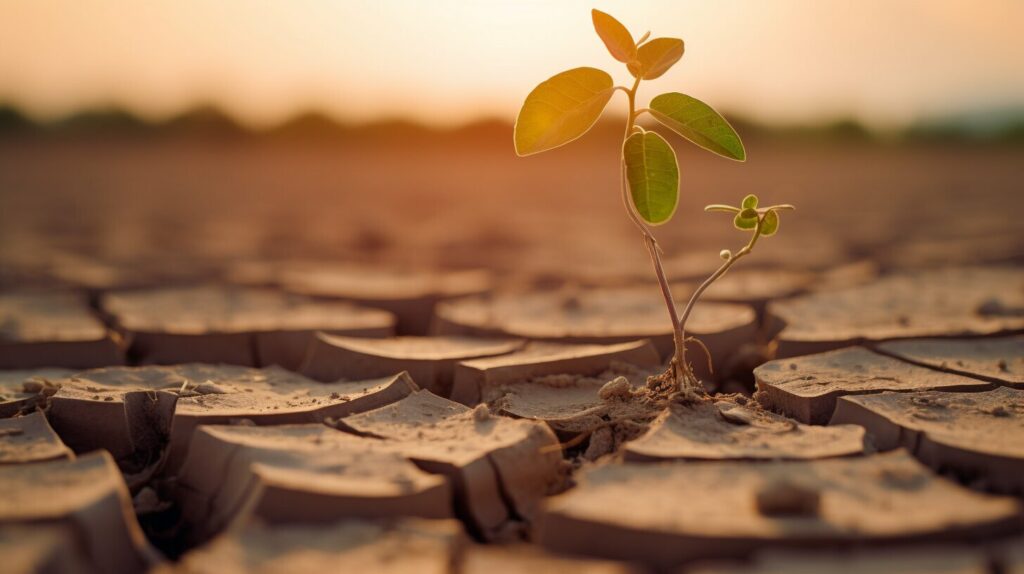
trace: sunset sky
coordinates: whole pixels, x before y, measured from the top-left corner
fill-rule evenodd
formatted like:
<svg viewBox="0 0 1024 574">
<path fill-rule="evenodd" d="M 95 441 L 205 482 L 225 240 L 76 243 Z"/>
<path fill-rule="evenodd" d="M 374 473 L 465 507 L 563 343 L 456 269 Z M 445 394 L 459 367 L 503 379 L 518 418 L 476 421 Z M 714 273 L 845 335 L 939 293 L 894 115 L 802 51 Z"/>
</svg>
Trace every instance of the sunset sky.
<svg viewBox="0 0 1024 574">
<path fill-rule="evenodd" d="M 41 118 L 53 118 L 87 106 L 121 105 L 151 118 L 168 116 L 198 103 L 217 103 L 251 125 L 270 125 L 307 108 L 318 108 L 342 120 L 407 119 L 448 126 L 481 117 L 513 118 L 521 101 L 536 83 L 564 69 L 585 65 L 608 69 L 621 84 L 627 80 L 625 69 L 608 55 L 592 29 L 589 10 L 595 7 L 617 16 L 638 36 L 644 32 L 684 38 L 687 52 L 679 65 L 647 88 L 646 98 L 663 91 L 684 91 L 722 108 L 764 121 L 810 122 L 851 115 L 877 127 L 898 127 L 918 119 L 962 112 L 1024 107 L 1024 2 L 1017 0 L 860 0 L 855 2 L 810 0 L 675 1 L 605 0 L 151 0 L 3 0 L 0 4 L 0 102 L 10 102 Z"/>
</svg>

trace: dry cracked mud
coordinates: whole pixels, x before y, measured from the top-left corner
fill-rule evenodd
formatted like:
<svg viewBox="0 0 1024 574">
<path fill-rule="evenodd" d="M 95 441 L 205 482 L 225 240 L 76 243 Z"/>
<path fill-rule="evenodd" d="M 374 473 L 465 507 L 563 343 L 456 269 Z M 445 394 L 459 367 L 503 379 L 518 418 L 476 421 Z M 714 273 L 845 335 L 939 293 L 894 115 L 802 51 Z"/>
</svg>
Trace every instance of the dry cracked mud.
<svg viewBox="0 0 1024 574">
<path fill-rule="evenodd" d="M 450 335 L 503 336 L 553 342 L 611 344 L 647 338 L 654 344 L 663 358 L 671 355 L 673 344 L 671 324 L 666 321 L 664 300 L 656 289 L 647 288 L 584 289 L 578 292 L 540 292 L 484 298 L 467 298 L 438 305 L 436 327 L 437 333 Z M 707 346 L 715 365 L 721 365 L 743 345 L 755 341 L 758 329 L 756 314 L 751 306 L 721 303 L 701 303 L 695 307 L 688 324 L 688 333 L 697 337 Z M 711 378 L 704 359 L 696 349 L 691 362 L 698 375 L 706 379 Z"/>
<path fill-rule="evenodd" d="M 993 388 L 992 384 L 981 380 L 922 367 L 879 354 L 862 347 L 850 347 L 843 349 L 798 357 L 770 361 L 754 370 L 757 387 L 756 399 L 765 407 L 809 424 L 826 424 L 831 418 L 838 398 L 842 396 L 895 391 L 905 392 L 929 390 L 958 391 L 984 391 Z"/>
<path fill-rule="evenodd" d="M 921 337 L 971 337 L 1010 334 L 1024 330 L 1024 270 L 1010 267 L 964 267 L 891 275 L 865 285 L 811 294 L 768 304 L 769 321 L 778 323 L 782 329 L 778 336 L 778 357 L 788 357 L 830 350 L 851 345 Z"/>
<path fill-rule="evenodd" d="M 1024 495 L 1024 390 L 1000 388 L 989 391 L 974 393 L 921 392 L 907 393 L 884 393 L 872 395 L 841 397 L 831 422 L 860 425 L 866 429 L 876 447 L 885 450 L 904 447 L 933 469 L 951 471 L 975 486 L 1013 494 Z"/>
<path fill-rule="evenodd" d="M 381 377 L 405 371 L 422 387 L 440 396 L 449 397 L 452 391 L 456 365 L 463 361 L 505 355 L 521 350 L 525 344 L 523 340 L 507 339 L 482 339 L 467 337 L 397 337 L 380 339 L 347 337 L 318 333 L 300 370 L 305 375 L 319 381 Z"/>
<path fill-rule="evenodd" d="M 97 572 L 140 572 L 160 561 L 160 556 L 147 542 L 132 511 L 131 501 L 120 472 L 108 453 L 95 452 L 75 459 L 64 459 L 26 464 L 0 465 L 0 491 L 14 495 L 0 497 L 0 522 L 4 527 L 15 526 L 33 529 L 37 526 L 54 527 L 53 536 L 60 536 L 60 544 L 69 552 L 82 557 L 74 566 Z"/>
<path fill-rule="evenodd" d="M 318 383 L 277 367 L 258 369 L 225 365 L 189 364 L 174 366 L 118 367 L 85 371 L 58 381 L 60 388 L 50 399 L 48 417 L 54 429 L 76 453 L 105 448 L 127 469 L 138 471 L 156 464 L 168 473 L 176 470 L 184 459 L 193 431 L 201 424 L 224 424 L 237 420 L 260 425 L 317 422 L 379 407 L 409 394 L 417 387 L 405 374 L 379 379 L 330 383 Z"/>
<path fill-rule="evenodd" d="M 818 549 L 851 545 L 866 546 L 954 538 L 981 541 L 1020 530 L 1024 511 L 1018 499 L 976 493 L 938 477 L 903 450 L 864 457 L 765 463 L 722 462 L 600 465 L 581 474 L 579 487 L 546 501 L 540 519 L 537 541 L 548 550 L 616 559 L 638 558 L 654 566 L 665 567 L 701 559 L 742 557 L 767 548 Z M 628 499 L 628 512 L 621 505 Z"/>
<path fill-rule="evenodd" d="M 24 369 L 42 367 L 88 368 L 124 364 L 124 352 L 117 339 L 90 309 L 85 296 L 71 292 L 26 292 L 0 293 L 0 369 Z"/>
<path fill-rule="evenodd" d="M 130 342 L 129 353 L 135 362 L 143 364 L 170 364 L 196 362 L 221 363 L 255 367 L 277 365 L 293 369 L 300 365 L 317 330 L 346 335 L 382 337 L 394 334 L 395 317 L 386 311 L 363 308 L 340 302 L 322 302 L 266 289 L 237 289 L 212 286 L 200 286 L 108 294 L 101 299 L 101 306 Z"/>
</svg>

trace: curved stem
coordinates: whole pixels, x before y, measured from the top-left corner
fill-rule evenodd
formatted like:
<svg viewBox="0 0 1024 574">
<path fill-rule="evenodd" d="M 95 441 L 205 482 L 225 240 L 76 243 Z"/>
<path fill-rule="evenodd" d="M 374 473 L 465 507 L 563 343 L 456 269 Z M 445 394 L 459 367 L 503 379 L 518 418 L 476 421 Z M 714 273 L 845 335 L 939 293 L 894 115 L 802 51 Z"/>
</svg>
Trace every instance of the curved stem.
<svg viewBox="0 0 1024 574">
<path fill-rule="evenodd" d="M 646 248 L 652 261 L 672 324 L 674 345 L 674 369 L 677 375 L 688 370 L 684 361 L 685 357 L 685 348 L 681 323 L 667 277 L 660 256 L 662 252 L 659 244 L 647 225 L 637 213 L 628 195 L 626 173 L 625 157 L 623 152 L 620 163 L 622 200 L 627 213 L 634 224 L 643 235 Z M 635 127 L 636 117 L 645 110 L 637 111 L 635 107 L 636 92 L 640 83 L 641 79 L 637 77 L 632 87 L 627 92 L 629 107 L 629 113 L 623 138 L 623 145 Z"/>
<path fill-rule="evenodd" d="M 750 253 L 760 236 L 763 223 L 762 218 L 758 218 L 758 220 L 752 236 L 748 244 L 728 259 L 694 291 L 683 312 L 680 323 L 680 330 L 685 340 L 685 325 L 696 303 L 700 297 L 713 282 L 722 276 L 740 259 Z M 685 349 L 684 347 L 683 356 L 685 361 Z"/>
</svg>

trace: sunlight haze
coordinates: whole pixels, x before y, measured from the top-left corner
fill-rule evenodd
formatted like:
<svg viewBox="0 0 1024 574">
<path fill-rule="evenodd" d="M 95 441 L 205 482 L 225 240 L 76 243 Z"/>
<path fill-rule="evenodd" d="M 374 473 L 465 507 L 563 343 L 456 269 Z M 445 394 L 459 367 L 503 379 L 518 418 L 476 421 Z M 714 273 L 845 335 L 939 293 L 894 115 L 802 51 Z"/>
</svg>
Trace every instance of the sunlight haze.
<svg viewBox="0 0 1024 574">
<path fill-rule="evenodd" d="M 523 97 L 540 81 L 567 68 L 587 65 L 607 69 L 622 84 L 627 72 L 609 56 L 591 28 L 590 8 L 601 8 L 623 21 L 637 37 L 649 28 L 653 34 L 682 37 L 687 53 L 673 70 L 646 88 L 648 97 L 669 89 L 691 93 L 722 109 L 769 122 L 809 122 L 851 116 L 878 127 L 902 126 L 914 120 L 964 112 L 1018 108 L 1024 105 L 1024 34 L 1024 3 L 1013 0 L 930 0 L 834 2 L 807 0 L 696 2 L 487 0 L 381 1 L 174 0 L 135 2 L 108 0 L 6 0 L 0 4 L 0 102 L 12 103 L 45 120 L 86 108 L 119 105 L 151 118 L 165 117 L 197 104 L 214 103 L 252 125 L 268 125 L 313 107 L 348 122 L 396 118 L 450 126 L 483 117 L 513 118 Z"/>
</svg>

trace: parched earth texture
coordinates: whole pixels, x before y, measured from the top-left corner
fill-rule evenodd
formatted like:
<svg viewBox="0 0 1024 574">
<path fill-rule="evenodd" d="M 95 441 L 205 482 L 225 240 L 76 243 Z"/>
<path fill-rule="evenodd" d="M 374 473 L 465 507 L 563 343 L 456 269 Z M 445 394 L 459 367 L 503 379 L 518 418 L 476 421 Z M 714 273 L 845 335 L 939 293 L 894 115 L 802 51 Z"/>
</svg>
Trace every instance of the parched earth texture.
<svg viewBox="0 0 1024 574">
<path fill-rule="evenodd" d="M 0 572 L 1024 572 L 1024 243 L 992 203 L 940 225 L 953 236 L 931 235 L 921 220 L 953 213 L 959 204 L 948 197 L 946 213 L 923 199 L 939 184 L 982 185 L 947 170 L 966 159 L 939 149 L 887 164 L 866 152 L 844 161 L 828 156 L 832 170 L 852 170 L 855 158 L 873 166 L 843 186 L 869 183 L 888 169 L 907 192 L 894 198 L 884 220 L 828 209 L 808 197 L 778 235 L 708 294 L 693 315 L 689 332 L 705 343 L 713 363 L 691 348 L 694 369 L 702 377 L 708 396 L 698 401 L 652 395 L 647 379 L 661 372 L 672 349 L 662 301 L 646 270 L 641 243 L 617 223 L 584 232 L 588 208 L 605 223 L 605 205 L 587 208 L 543 245 L 515 225 L 501 225 L 492 207 L 470 225 L 444 229 L 443 221 L 373 234 L 372 218 L 331 229 L 314 216 L 307 229 L 313 243 L 339 240 L 345 253 L 327 253 L 286 236 L 303 256 L 239 254 L 226 209 L 225 228 L 198 219 L 177 237 L 187 201 L 164 219 L 154 213 L 129 213 L 121 196 L 103 195 L 123 226 L 100 231 L 14 223 L 5 229 L 0 269 Z M 238 209 L 269 210 L 259 174 L 273 183 L 289 177 L 260 166 L 260 154 L 284 154 L 280 170 L 320 165 L 280 150 L 240 150 L 207 166 L 189 150 L 161 150 L 200 170 L 195 181 L 233 165 L 236 184 L 257 186 L 259 199 Z M 665 265 L 678 294 L 686 293 L 716 263 L 717 250 L 674 252 Z M 0 176 L 0 184 L 59 184 L 63 175 Z M 95 150 L 93 160 L 134 182 L 141 168 L 129 168 Z M 144 245 L 160 225 L 179 256 Z M 190 247 L 214 245 L 223 234 L 229 255 L 198 257 Z M 835 219 L 817 230 L 807 222 L 786 226 L 807 211 Z M 512 219 L 540 234 L 555 224 L 544 217 Z M 42 200 L 5 196 L 9 206 L 35 213 Z M 542 179 L 547 168 L 525 168 L 514 185 Z M 422 231 L 421 261 L 407 257 L 410 238 Z M 829 181 L 822 167 L 806 174 L 805 186 Z M 153 143 L 123 152 L 146 163 Z M 365 157 L 390 185 L 397 176 Z M 444 184 L 454 175 L 418 166 Z M 305 206 L 280 215 L 301 221 Z M 218 194 L 201 208 L 226 207 Z M 610 175 L 584 173 L 585 185 Z M 99 169 L 92 185 L 110 184 Z M 744 181 L 725 179 L 738 194 Z"/>
</svg>

